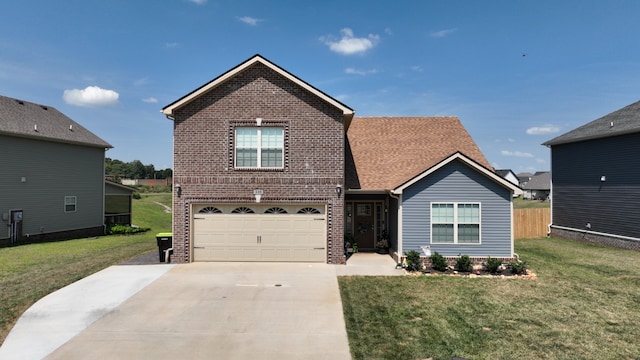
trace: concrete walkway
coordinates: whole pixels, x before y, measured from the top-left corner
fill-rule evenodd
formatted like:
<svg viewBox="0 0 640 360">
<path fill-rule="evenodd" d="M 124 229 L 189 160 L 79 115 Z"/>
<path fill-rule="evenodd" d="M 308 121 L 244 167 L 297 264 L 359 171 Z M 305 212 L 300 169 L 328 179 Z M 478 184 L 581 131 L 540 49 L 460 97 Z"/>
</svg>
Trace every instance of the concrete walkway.
<svg viewBox="0 0 640 360">
<path fill-rule="evenodd" d="M 77 359 L 97 358 L 212 359 L 351 359 L 336 275 L 403 275 L 403 270 L 396 270 L 394 261 L 387 255 L 359 253 L 351 257 L 346 265 L 294 263 L 197 263 L 178 265 L 121 265 L 108 268 L 57 291 L 40 300 L 23 314 L 0 348 L 0 359 Z"/>
</svg>

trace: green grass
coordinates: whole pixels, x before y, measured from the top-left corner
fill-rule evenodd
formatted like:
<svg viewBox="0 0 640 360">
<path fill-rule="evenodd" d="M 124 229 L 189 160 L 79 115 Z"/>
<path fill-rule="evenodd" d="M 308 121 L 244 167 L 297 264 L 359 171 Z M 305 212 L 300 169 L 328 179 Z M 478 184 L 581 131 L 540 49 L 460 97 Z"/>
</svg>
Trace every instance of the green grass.
<svg viewBox="0 0 640 360">
<path fill-rule="evenodd" d="M 544 239 L 516 240 L 516 250 L 538 276 L 538 280 L 443 277 L 340 277 L 339 282 L 351 352 L 354 359 L 450 359 L 453 355 L 473 359 L 637 359 L 640 355 L 640 257 L 640 252 L 599 247 L 564 240 Z"/>
<path fill-rule="evenodd" d="M 550 208 L 550 201 L 532 200 L 526 200 L 521 197 L 520 197 L 513 199 L 513 205 L 514 209 L 529 208 Z"/>
<path fill-rule="evenodd" d="M 12 247 L 0 248 L 0 342 L 2 342 L 19 316 L 30 306 L 45 295 L 98 271 L 131 258 L 157 249 L 155 234 L 171 230 L 171 213 L 164 213 L 164 208 L 154 202 L 171 205 L 171 194 L 144 195 L 140 200 L 133 200 L 133 223 L 139 226 L 152 228 L 148 233 L 128 236 L 110 236 L 43 243 L 28 244 Z"/>
</svg>

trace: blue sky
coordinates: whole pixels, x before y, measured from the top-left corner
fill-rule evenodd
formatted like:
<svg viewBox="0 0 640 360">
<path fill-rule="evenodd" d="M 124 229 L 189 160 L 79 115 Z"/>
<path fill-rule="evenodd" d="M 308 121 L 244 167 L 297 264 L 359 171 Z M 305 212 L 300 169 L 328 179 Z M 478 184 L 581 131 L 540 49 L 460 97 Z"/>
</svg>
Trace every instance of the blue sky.
<svg viewBox="0 0 640 360">
<path fill-rule="evenodd" d="M 450 1 L 354 1 L 160 0 L 156 1 L 126 0 L 22 0 L 3 5 L 0 26 L 0 95 L 53 106 L 115 146 L 105 156 L 124 161 L 139 160 L 160 169 L 172 167 L 172 123 L 158 111 L 163 107 L 256 54 L 260 54 L 357 111 L 355 116 L 458 116 L 494 168 L 531 172 L 550 169 L 549 150 L 539 144 L 640 99 L 640 20 L 640 1 L 630 0 Z"/>
</svg>

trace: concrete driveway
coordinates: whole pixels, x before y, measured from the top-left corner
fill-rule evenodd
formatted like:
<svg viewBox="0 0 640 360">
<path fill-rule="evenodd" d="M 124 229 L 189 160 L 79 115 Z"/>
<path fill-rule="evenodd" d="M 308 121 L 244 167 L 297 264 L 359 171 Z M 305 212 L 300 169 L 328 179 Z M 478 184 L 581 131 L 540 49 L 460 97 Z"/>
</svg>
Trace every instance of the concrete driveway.
<svg viewBox="0 0 640 360">
<path fill-rule="evenodd" d="M 158 264 L 158 252 L 152 252 L 117 266 L 110 267 L 48 295 L 37 302 L 23 314 L 0 347 L 0 359 L 139 359 L 351 359 L 336 276 L 382 275 L 397 276 L 404 273 L 389 256 L 372 253 L 357 253 L 350 257 L 346 265 L 295 263 L 196 263 L 180 265 Z"/>
<path fill-rule="evenodd" d="M 25 312 L 0 348 L 0 358 L 9 359 L 248 359 L 351 359 L 337 280 L 335 265 L 298 263 L 193 263 L 182 265 L 124 265 L 111 267 L 51 294 L 41 300 Z"/>
</svg>

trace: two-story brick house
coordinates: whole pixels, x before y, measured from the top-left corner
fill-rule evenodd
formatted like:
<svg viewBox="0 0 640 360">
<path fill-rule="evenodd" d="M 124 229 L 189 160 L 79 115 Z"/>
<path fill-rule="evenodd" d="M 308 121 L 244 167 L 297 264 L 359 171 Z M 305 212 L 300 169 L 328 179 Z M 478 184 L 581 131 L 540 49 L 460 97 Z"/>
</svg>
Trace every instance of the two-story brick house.
<svg viewBox="0 0 640 360">
<path fill-rule="evenodd" d="M 299 261 L 345 263 L 344 234 L 356 232 L 364 250 L 373 249 L 373 241 L 388 231 L 395 255 L 427 245 L 450 256 L 466 253 L 481 256 L 512 257 L 511 194 L 518 188 L 493 173 L 486 160 L 456 117 L 396 119 L 390 127 L 389 118 L 365 118 L 354 120 L 354 110 L 259 55 L 258 54 L 165 107 L 161 110 L 174 124 L 173 261 Z M 388 137 L 388 130 L 411 136 Z M 439 198 L 432 204 L 432 193 L 438 189 Z M 434 221 L 431 213 L 441 212 Z"/>
<path fill-rule="evenodd" d="M 343 206 L 345 127 L 354 114 L 353 110 L 260 56 L 255 56 L 161 110 L 174 121 L 174 183 L 173 260 L 180 262 L 215 260 L 312 261 L 343 263 Z"/>
</svg>

